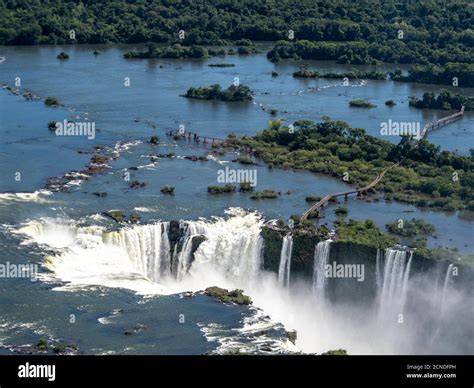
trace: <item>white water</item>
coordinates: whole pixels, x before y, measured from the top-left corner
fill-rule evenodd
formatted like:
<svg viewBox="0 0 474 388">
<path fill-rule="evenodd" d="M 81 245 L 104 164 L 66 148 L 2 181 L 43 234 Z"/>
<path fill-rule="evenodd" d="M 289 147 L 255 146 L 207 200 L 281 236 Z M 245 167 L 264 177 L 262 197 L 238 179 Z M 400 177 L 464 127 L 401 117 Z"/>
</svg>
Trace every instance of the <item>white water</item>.
<svg viewBox="0 0 474 388">
<path fill-rule="evenodd" d="M 184 236 L 180 244 L 182 249 L 172 257 L 168 239 L 169 223 L 165 222 L 123 228 L 119 231 L 107 233 L 103 228 L 95 226 L 81 227 L 72 222 L 53 220 L 44 220 L 27 224 L 19 231 L 31 237 L 30 241 L 53 247 L 58 252 L 46 259 L 45 266 L 51 270 L 55 280 L 59 279 L 69 283 L 62 290 L 74 290 L 86 286 L 118 287 L 133 290 L 141 294 L 166 294 L 200 290 L 214 285 L 230 289 L 241 288 L 253 299 L 254 305 L 260 308 L 275 321 L 283 323 L 287 329 L 294 329 L 298 332 L 297 347 L 306 352 L 323 352 L 331 349 L 344 348 L 351 354 L 380 354 L 415 353 L 414 341 L 416 337 L 411 330 L 410 323 L 393 327 L 384 324 L 371 309 L 363 310 L 355 306 L 340 307 L 323 302 L 326 282 L 323 267 L 328 262 L 331 241 L 320 242 L 315 248 L 313 282 L 309 284 L 294 280 L 290 290 L 281 286 L 273 273 L 267 273 L 261 270 L 262 244 L 260 233 L 263 222 L 258 214 L 233 209 L 227 217 L 183 222 Z M 392 249 L 380 254 L 378 262 L 379 282 L 379 314 L 389 318 L 403 310 L 409 283 L 411 257 L 406 252 Z M 194 255 L 190 253 L 194 236 L 205 236 Z M 320 295 L 322 299 L 308 298 L 312 291 Z M 449 280 L 445 283 L 448 290 Z"/>
<path fill-rule="evenodd" d="M 313 294 L 322 300 L 324 299 L 327 280 L 325 274 L 325 268 L 328 263 L 330 250 L 330 246 L 331 240 L 327 240 L 318 243 L 315 248 L 314 256 L 313 273 L 313 287 L 312 285 Z"/>
<path fill-rule="evenodd" d="M 412 258 L 412 252 L 409 252 L 409 257 L 407 261 L 407 252 L 403 250 L 389 249 L 385 250 L 383 281 L 379 290 L 379 318 L 395 322 L 398 316 L 403 313 L 407 295 L 409 277 Z"/>
<path fill-rule="evenodd" d="M 293 244 L 293 238 L 291 234 L 286 235 L 288 236 L 284 236 L 282 246 L 280 258 L 279 268 L 278 275 L 278 281 L 281 286 L 289 287 L 290 281 L 291 260 Z"/>
<path fill-rule="evenodd" d="M 168 237 L 169 223 L 165 222 L 158 222 L 160 223 L 136 226 L 122 229 L 116 232 L 103 233 L 103 241 L 105 244 L 117 246 L 123 249 L 127 254 L 134 267 L 141 274 L 155 282 L 159 282 L 162 277 L 167 276 L 171 274 L 170 265 L 171 265 L 170 246 Z"/>
<path fill-rule="evenodd" d="M 260 271 L 262 244 L 260 233 L 263 222 L 257 213 L 246 213 L 237 209 L 230 209 L 228 218 L 221 218 L 184 222 L 181 227 L 185 230 L 179 252 L 176 245 L 172 255 L 170 251 L 169 232 L 169 222 L 160 222 L 123 228 L 118 231 L 106 232 L 100 226 L 80 227 L 70 221 L 45 219 L 38 222 L 30 222 L 18 231 L 30 237 L 32 242 L 59 249 L 61 253 L 48 257 L 45 264 L 59 279 L 69 282 L 69 286 L 93 285 L 130 288 L 142 294 L 180 292 L 186 290 L 200 290 L 212 285 L 231 287 L 247 285 L 255 281 Z M 194 254 L 194 260 L 192 264 L 192 241 L 197 235 L 205 238 Z M 135 282 L 132 288 L 127 282 Z"/>
<path fill-rule="evenodd" d="M 446 305 L 445 307 L 446 301 L 446 299 L 452 275 L 453 268 L 454 264 L 452 262 L 448 267 L 445 275 L 442 292 L 441 299 L 441 306 L 440 304 L 441 315 L 443 315 L 445 311 Z"/>
</svg>

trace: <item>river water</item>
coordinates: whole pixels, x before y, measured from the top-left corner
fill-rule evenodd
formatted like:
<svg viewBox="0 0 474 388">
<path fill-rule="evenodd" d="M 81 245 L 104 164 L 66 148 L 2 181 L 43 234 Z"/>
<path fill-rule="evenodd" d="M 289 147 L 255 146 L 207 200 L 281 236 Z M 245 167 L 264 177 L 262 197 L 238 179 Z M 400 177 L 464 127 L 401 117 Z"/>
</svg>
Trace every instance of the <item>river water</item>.
<svg viewBox="0 0 474 388">
<path fill-rule="evenodd" d="M 267 126 L 269 119 L 282 118 L 288 124 L 299 119 L 319 120 L 324 116 L 347 121 L 350 125 L 365 128 L 371 135 L 380 136 L 380 123 L 387 120 L 425 123 L 444 116 L 446 112 L 416 110 L 408 106 L 408 96 L 439 90 L 438 86 L 368 80 L 343 86 L 341 80 L 317 79 L 296 79 L 291 76 L 300 64 L 291 62 L 272 64 L 262 55 L 217 57 L 206 60 L 126 60 L 121 56 L 133 46 L 102 46 L 100 56 L 91 55 L 95 47 L 85 45 L 72 47 L 0 47 L 0 55 L 7 59 L 0 66 L 0 82 L 13 86 L 17 76 L 21 82 L 19 88 L 43 97 L 56 95 L 65 107 L 48 109 L 41 101 L 29 101 L 0 89 L 0 174 L 0 212 L 2 261 L 44 263 L 45 254 L 57 240 L 67 239 L 62 230 L 49 240 L 39 235 L 26 237 L 17 233 L 26 223 L 56 225 L 66 222 L 115 228 L 113 222 L 99 215 L 106 210 L 122 210 L 127 214 L 137 212 L 145 222 L 156 220 L 193 220 L 223 216 L 228 208 L 241 208 L 258 212 L 267 220 L 301 214 L 308 206 L 304 199 L 308 195 L 323 195 L 348 188 L 344 182 L 329 177 L 298 171 L 269 170 L 264 166 L 255 166 L 258 179 L 257 190 L 270 189 L 283 193 L 278 199 L 254 201 L 245 192 L 209 197 L 206 186 L 217 184 L 218 171 L 226 167 L 238 169 L 243 166 L 232 162 L 236 154 L 226 154 L 201 163 L 183 159 L 187 155 L 205 155 L 210 148 L 183 141 L 177 142 L 164 133 L 183 124 L 186 130 L 222 139 L 232 132 L 238 135 L 252 135 Z M 183 299 L 176 292 L 186 290 L 179 287 L 166 296 L 148 298 L 135 294 L 136 287 L 111 288 L 101 285 L 65 291 L 51 291 L 61 281 L 72 281 L 67 276 L 47 277 L 44 281 L 30 282 L 20 279 L 2 280 L 0 338 L 6 344 L 30 344 L 40 336 L 77 343 L 81 351 L 89 353 L 123 353 L 198 354 L 216 349 L 229 337 L 236 337 L 236 327 L 245 328 L 256 313 L 237 306 L 223 306 L 204 296 Z M 463 254 L 472 254 L 472 214 L 424 211 L 408 205 L 381 201 L 368 203 L 351 198 L 348 203 L 351 219 L 373 218 L 380 227 L 396 219 L 418 217 L 436 225 L 438 237 L 429 239 L 429 245 L 456 248 Z M 71 187 L 68 193 L 42 191 L 48 178 L 83 169 L 91 156 L 78 150 L 90 150 L 97 146 L 116 147 L 120 154 L 107 171 Z M 191 86 L 206 86 L 217 82 L 226 88 L 237 78 L 256 93 L 253 103 L 226 103 L 188 100 L 179 96 Z M 428 139 L 444 148 L 466 154 L 473 147 L 474 115 L 468 112 L 462 120 L 432 133 Z M 98 129 L 94 140 L 79 136 L 57 137 L 48 131 L 47 122 L 66 120 L 93 121 Z M 329 62 L 309 62 L 312 70 L 343 71 L 353 68 Z M 369 110 L 349 108 L 348 101 L 361 98 L 374 102 L 378 107 Z M 128 170 L 132 179 L 148 183 L 144 189 L 130 189 L 123 176 Z M 177 157 L 150 163 L 149 154 L 174 152 Z M 160 190 L 165 185 L 175 186 L 175 196 L 161 195 Z M 146 327 L 138 336 L 122 334 L 138 325 Z M 219 68 L 207 66 L 217 62 L 235 63 L 235 67 Z M 70 60 L 60 62 L 55 56 L 61 51 L 69 52 Z M 152 146 L 147 141 L 153 134 L 160 137 L 160 145 Z M 323 222 L 331 224 L 335 217 L 329 209 Z M 271 335 L 278 337 L 282 327 L 275 324 Z M 398 105 L 391 109 L 383 103 L 390 98 Z M 108 192 L 107 198 L 99 198 L 91 193 Z M 279 109 L 277 116 L 270 116 L 267 109 Z M 474 96 L 474 90 L 462 89 L 462 93 Z M 210 340 L 216 331 L 221 341 Z M 176 324 L 183 313 L 185 323 Z M 271 71 L 278 71 L 279 77 L 271 77 Z M 60 248 L 70 248 L 73 244 L 68 242 Z M 22 179 L 14 179 L 19 171 Z M 215 285 L 199 283 L 199 287 Z M 72 313 L 76 323 L 70 323 Z"/>
</svg>

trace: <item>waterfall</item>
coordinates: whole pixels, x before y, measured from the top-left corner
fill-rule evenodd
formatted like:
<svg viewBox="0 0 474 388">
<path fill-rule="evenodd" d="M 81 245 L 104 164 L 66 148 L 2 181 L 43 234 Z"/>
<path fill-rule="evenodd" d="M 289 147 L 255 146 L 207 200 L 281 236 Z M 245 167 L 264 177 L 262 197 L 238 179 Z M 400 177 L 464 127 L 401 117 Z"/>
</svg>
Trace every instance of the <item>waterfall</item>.
<svg viewBox="0 0 474 388">
<path fill-rule="evenodd" d="M 139 272 L 156 282 L 171 277 L 181 281 L 188 275 L 190 271 L 209 266 L 226 278 L 236 278 L 249 279 L 253 278 L 258 274 L 261 264 L 262 239 L 259 233 L 264 222 L 255 213 L 225 218 L 216 217 L 212 220 L 184 221 L 180 223 L 180 229 L 184 229 L 181 239 L 174 247 L 170 254 L 169 229 L 169 222 L 163 222 L 147 225 L 139 225 L 129 228 L 124 228 L 116 232 L 106 233 L 104 239 L 105 243 L 116 245 L 124 249 Z M 204 239 L 194 254 L 194 262 L 192 253 L 193 239 L 201 235 Z"/>
<path fill-rule="evenodd" d="M 318 243 L 315 248 L 313 270 L 313 286 L 312 284 L 313 293 L 322 299 L 324 298 L 325 293 L 325 289 L 327 280 L 325 274 L 325 269 L 329 259 L 330 248 L 330 244 L 333 240 L 327 240 Z"/>
<path fill-rule="evenodd" d="M 179 230 L 173 229 L 172 236 L 170 222 L 157 222 L 150 224 L 127 226 L 115 231 L 107 232 L 104 226 L 79 226 L 75 222 L 56 219 L 47 219 L 27 224 L 20 229 L 20 233 L 29 236 L 32 242 L 45 244 L 58 249 L 58 253 L 47 258 L 46 265 L 59 279 L 63 279 L 71 285 L 101 285 L 132 289 L 138 292 L 149 293 L 178 292 L 186 286 L 186 290 L 199 290 L 212 285 L 230 288 L 243 287 L 256 280 L 260 272 L 262 264 L 263 239 L 260 235 L 264 222 L 260 214 L 232 208 L 226 212 L 229 216 L 180 222 Z M 200 237 L 200 243 L 196 245 L 194 239 Z"/>
<path fill-rule="evenodd" d="M 440 305 L 441 314 L 443 314 L 445 310 L 445 303 L 447 291 L 449 287 L 450 282 L 452 275 L 452 270 L 454 265 L 452 262 L 448 267 L 445 275 L 443 287 L 441 297 L 441 307 Z"/>
<path fill-rule="evenodd" d="M 193 238 L 203 233 L 200 230 L 199 226 L 191 222 L 186 224 L 181 225 L 181 227 L 185 228 L 184 238 L 184 242 L 182 246 L 181 251 L 177 254 L 177 245 L 175 245 L 175 250 L 173 256 L 172 262 L 174 263 L 176 269 L 174 272 L 177 280 L 182 280 L 187 273 L 191 265 L 191 259 L 193 242 Z"/>
<path fill-rule="evenodd" d="M 409 252 L 409 257 L 407 261 L 407 252 L 403 250 L 397 250 L 388 248 L 385 252 L 383 276 L 383 282 L 379 286 L 379 315 L 384 318 L 393 319 L 399 314 L 403 313 L 404 306 L 407 298 L 408 282 L 412 259 L 412 252 Z"/>
<path fill-rule="evenodd" d="M 105 233 L 103 236 L 104 243 L 115 245 L 121 247 L 128 255 L 138 272 L 152 280 L 158 282 L 161 277 L 168 276 L 171 272 L 171 264 L 170 245 L 168 236 L 169 226 L 169 222 L 159 222 L 159 223 L 144 225 L 139 225 L 129 228 L 124 228 L 115 232 Z"/>
<path fill-rule="evenodd" d="M 284 286 L 289 287 L 290 278 L 291 256 L 292 255 L 293 239 L 291 234 L 286 235 L 288 236 L 284 236 L 283 241 L 280 258 L 280 261 L 278 275 L 278 281 L 280 285 Z"/>
<path fill-rule="evenodd" d="M 380 249 L 377 248 L 376 261 L 376 273 L 375 275 L 377 290 L 381 289 L 383 283 L 381 268 L 381 253 Z"/>
</svg>

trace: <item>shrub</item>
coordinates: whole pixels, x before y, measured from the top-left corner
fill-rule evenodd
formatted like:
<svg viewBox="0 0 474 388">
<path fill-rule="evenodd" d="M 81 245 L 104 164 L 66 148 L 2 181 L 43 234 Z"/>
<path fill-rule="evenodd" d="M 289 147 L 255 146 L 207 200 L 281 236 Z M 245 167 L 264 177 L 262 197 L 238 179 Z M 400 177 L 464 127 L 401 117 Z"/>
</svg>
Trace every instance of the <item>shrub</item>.
<svg viewBox="0 0 474 388">
<path fill-rule="evenodd" d="M 159 137 L 155 135 L 156 136 L 152 136 L 149 141 L 150 143 L 154 145 L 158 145 L 160 141 Z"/>
<path fill-rule="evenodd" d="M 61 104 L 58 98 L 53 96 L 48 96 L 44 101 L 45 105 L 50 106 L 60 106 Z"/>
<path fill-rule="evenodd" d="M 162 188 L 161 191 L 164 194 L 174 195 L 174 192 L 175 188 L 171 186 L 166 186 Z"/>
</svg>

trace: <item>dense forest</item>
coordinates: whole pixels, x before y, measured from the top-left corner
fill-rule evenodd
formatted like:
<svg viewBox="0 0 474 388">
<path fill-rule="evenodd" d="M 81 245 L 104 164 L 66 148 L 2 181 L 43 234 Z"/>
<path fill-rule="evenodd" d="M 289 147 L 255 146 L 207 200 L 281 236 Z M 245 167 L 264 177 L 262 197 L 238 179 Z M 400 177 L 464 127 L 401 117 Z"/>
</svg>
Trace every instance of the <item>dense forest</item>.
<svg viewBox="0 0 474 388">
<path fill-rule="evenodd" d="M 474 41 L 474 8 L 468 6 L 468 1 L 462 0 L 445 1 L 441 0 L 411 1 L 388 0 L 380 1 L 320 0 L 280 1 L 226 0 L 207 1 L 203 0 L 108 0 L 104 1 L 54 0 L 0 0 L 0 44 L 114 43 L 167 42 L 180 42 L 185 45 L 202 44 L 221 44 L 228 40 L 246 39 L 262 41 L 288 40 L 290 30 L 294 32 L 294 40 L 347 42 L 365 42 L 386 51 L 371 56 L 380 60 L 444 63 L 449 61 L 464 62 L 470 55 Z M 178 35 L 181 29 L 185 32 L 184 40 Z M 76 33 L 73 41 L 70 35 L 72 29 Z M 395 51 L 386 49 L 394 45 Z"/>
<path fill-rule="evenodd" d="M 409 105 L 416 108 L 421 109 L 436 109 L 449 110 L 453 109 L 460 110 L 463 105 L 466 111 L 470 111 L 474 110 L 474 97 L 467 97 L 457 94 L 452 93 L 446 90 L 442 90 L 437 97 L 433 92 L 425 92 L 420 100 L 414 96 L 410 98 Z"/>
</svg>

